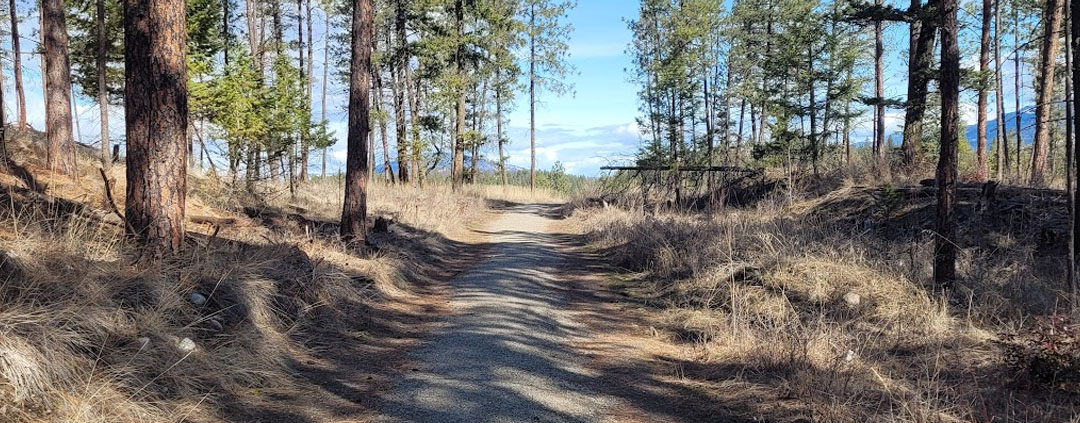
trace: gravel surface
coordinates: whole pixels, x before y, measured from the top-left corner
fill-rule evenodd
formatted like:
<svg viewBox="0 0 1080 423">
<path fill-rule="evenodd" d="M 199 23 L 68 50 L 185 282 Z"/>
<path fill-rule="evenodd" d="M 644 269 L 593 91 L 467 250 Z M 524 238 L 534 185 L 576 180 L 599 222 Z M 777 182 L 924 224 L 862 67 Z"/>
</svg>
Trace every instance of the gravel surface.
<svg viewBox="0 0 1080 423">
<path fill-rule="evenodd" d="M 417 366 L 404 370 L 395 386 L 381 400 L 382 415 L 375 422 L 597 422 L 617 401 L 600 393 L 600 379 L 583 366 L 586 358 L 575 352 L 571 343 L 587 336 L 566 308 L 565 289 L 558 277 L 560 270 L 573 265 L 573 260 L 559 251 L 570 238 L 550 232 L 551 220 L 543 216 L 544 206 L 516 206 L 499 215 L 489 225 L 491 248 L 484 261 L 452 281 L 451 315 L 443 325 L 435 329 L 423 346 L 409 354 Z"/>
</svg>

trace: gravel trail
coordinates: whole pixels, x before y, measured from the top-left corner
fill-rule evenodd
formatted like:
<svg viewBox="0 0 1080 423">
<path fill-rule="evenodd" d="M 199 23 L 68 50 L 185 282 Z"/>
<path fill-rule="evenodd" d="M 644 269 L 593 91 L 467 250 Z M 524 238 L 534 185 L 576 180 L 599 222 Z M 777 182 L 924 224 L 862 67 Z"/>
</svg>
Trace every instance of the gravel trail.
<svg viewBox="0 0 1080 423">
<path fill-rule="evenodd" d="M 601 378 L 585 368 L 586 358 L 572 348 L 573 342 L 589 336 L 566 307 L 565 286 L 558 280 L 561 269 L 574 265 L 574 260 L 559 250 L 571 240 L 569 235 L 552 233 L 552 220 L 544 216 L 548 209 L 543 206 L 512 206 L 488 225 L 490 248 L 484 261 L 452 281 L 451 313 L 444 325 L 434 330 L 423 346 L 410 353 L 412 360 L 419 364 L 400 376 L 398 382 L 381 400 L 381 415 L 375 422 L 598 422 L 619 401 L 602 393 Z"/>
</svg>

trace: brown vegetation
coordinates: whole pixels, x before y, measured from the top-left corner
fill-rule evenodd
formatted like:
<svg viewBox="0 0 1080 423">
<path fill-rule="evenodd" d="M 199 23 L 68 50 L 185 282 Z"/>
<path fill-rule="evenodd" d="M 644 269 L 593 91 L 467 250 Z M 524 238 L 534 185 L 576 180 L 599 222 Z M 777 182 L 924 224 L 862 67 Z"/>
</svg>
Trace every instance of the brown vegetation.
<svg viewBox="0 0 1080 423">
<path fill-rule="evenodd" d="M 23 140 L 13 141 L 15 160 L 49 187 L 44 194 L 27 189 L 20 179 L 0 173 L 0 274 L 0 421 L 114 422 L 175 421 L 318 421 L 342 412 L 359 415 L 372 411 L 365 395 L 386 384 L 386 370 L 404 360 L 403 350 L 416 341 L 426 321 L 436 314 L 443 291 L 431 281 L 461 269 L 469 259 L 467 222 L 480 220 L 484 200 L 477 195 L 453 195 L 446 186 L 423 189 L 373 187 L 372 212 L 389 223 L 385 232 L 370 234 L 379 251 L 365 256 L 350 255 L 336 236 L 343 188 L 336 178 L 304 184 L 291 200 L 284 185 L 260 185 L 255 196 L 212 175 L 192 175 L 189 179 L 187 242 L 182 255 L 156 264 L 133 262 L 139 250 L 125 239 L 123 223 L 108 208 L 92 148 L 79 155 L 79 182 L 46 172 L 40 145 Z M 122 165 L 106 171 L 118 193 L 125 189 Z M 343 376 L 355 381 L 356 391 L 342 391 L 329 383 Z"/>
<path fill-rule="evenodd" d="M 1040 331 L 1033 329 L 1032 316 L 1054 314 L 1065 307 L 1065 236 L 1069 228 L 1063 192 L 1018 188 L 999 189 L 989 200 L 979 187 L 961 185 L 957 193 L 958 279 L 946 298 L 932 288 L 935 188 L 868 186 L 838 180 L 814 183 L 806 192 L 778 182 L 772 194 L 742 208 L 731 208 L 709 214 L 645 213 L 639 208 L 597 207 L 575 212 L 590 231 L 590 242 L 625 272 L 613 284 L 631 306 L 645 313 L 662 334 L 683 347 L 663 352 L 656 359 L 671 364 L 674 377 L 708 392 L 713 399 L 764 421 L 863 421 L 902 422 L 1001 421 L 1009 422 L 1072 421 L 1080 401 L 1066 371 L 1043 377 L 1034 373 L 1027 352 Z"/>
</svg>

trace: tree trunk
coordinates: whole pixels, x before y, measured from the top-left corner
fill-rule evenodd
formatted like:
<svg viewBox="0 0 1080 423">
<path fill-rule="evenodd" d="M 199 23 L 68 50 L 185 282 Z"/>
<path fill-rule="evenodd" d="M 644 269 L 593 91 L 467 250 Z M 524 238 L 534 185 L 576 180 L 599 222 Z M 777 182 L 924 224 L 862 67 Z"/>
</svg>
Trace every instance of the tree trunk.
<svg viewBox="0 0 1080 423">
<path fill-rule="evenodd" d="M 1022 177 L 1022 133 L 1021 90 L 1022 86 L 1021 71 L 1022 54 L 1019 31 L 1020 24 L 1018 11 L 1014 4 L 1013 10 L 1014 30 L 1013 36 L 1014 40 L 1014 81 L 1015 119 L 1016 151 L 1015 176 L 1018 182 Z"/>
<path fill-rule="evenodd" d="M 499 160 L 499 168 L 502 184 L 504 187 L 508 185 L 508 178 L 506 168 L 506 158 L 504 150 L 505 142 L 503 134 L 503 108 L 502 89 L 497 88 L 495 92 L 496 96 L 496 131 Z M 500 77 L 497 70 L 496 78 L 501 84 Z"/>
<path fill-rule="evenodd" d="M 410 183 L 410 176 L 409 171 L 411 167 L 407 129 L 405 95 L 406 95 L 404 87 L 408 62 L 408 58 L 405 53 L 406 41 L 406 12 L 404 0 L 395 0 L 394 38 L 396 43 L 396 55 L 390 55 L 396 59 L 391 65 L 392 75 L 392 91 L 394 98 L 395 127 L 396 131 L 398 167 L 399 180 L 404 184 Z M 388 48 L 389 52 L 395 48 Z"/>
<path fill-rule="evenodd" d="M 7 145 L 6 131 L 7 127 L 7 119 L 4 107 L 0 107 L 0 169 L 11 172 L 11 157 Z M 4 101 L 3 90 L 3 85 L 0 81 L 0 105 L 2 105 Z M 30 186 L 28 188 L 33 189 L 36 187 Z"/>
<path fill-rule="evenodd" d="M 463 181 L 464 165 L 466 94 L 464 87 L 458 87 L 455 131 L 456 135 L 453 150 L 453 160 L 451 168 L 452 187 L 455 192 L 461 188 Z M 465 72 L 465 66 L 464 21 L 464 15 L 463 0 L 456 0 L 454 9 L 455 17 L 455 32 L 457 36 L 457 44 L 454 61 L 456 74 L 460 80 L 464 80 Z"/>
<path fill-rule="evenodd" d="M 1045 173 L 1047 164 L 1048 146 L 1051 141 L 1050 134 L 1054 95 L 1055 69 L 1059 46 L 1059 30 L 1064 13 L 1063 0 L 1048 0 L 1044 18 L 1043 40 L 1040 54 L 1039 81 L 1036 104 L 1036 131 L 1033 146 L 1031 174 L 1030 182 L 1034 185 L 1042 185 L 1045 181 Z"/>
<path fill-rule="evenodd" d="M 48 168 L 52 171 L 66 174 L 74 172 L 73 153 L 70 68 L 68 50 L 68 38 L 66 29 L 65 6 L 63 0 L 43 0 L 43 8 L 45 60 L 46 64 L 45 80 L 48 87 L 46 95 L 47 101 L 46 106 L 47 110 L 46 129 L 48 142 L 47 155 Z"/>
<path fill-rule="evenodd" d="M 957 251 L 955 235 L 954 217 L 957 171 L 957 148 L 960 141 L 959 114 L 960 68 L 960 56 L 958 42 L 957 0 L 942 0 L 941 29 L 942 34 L 940 87 L 942 104 L 940 157 L 937 169 L 937 207 L 934 264 L 934 278 L 937 288 L 948 289 L 956 278 L 956 261 Z"/>
<path fill-rule="evenodd" d="M 884 53 L 883 42 L 883 24 L 881 20 L 876 20 L 874 24 L 875 40 L 875 92 L 874 153 L 878 166 L 883 164 L 887 148 L 885 144 L 884 127 L 884 81 L 883 58 Z M 875 4 L 879 6 L 883 5 L 882 0 L 876 0 Z"/>
<path fill-rule="evenodd" d="M 100 114 L 100 129 L 101 147 L 100 158 L 102 167 L 108 169 L 112 161 L 110 155 L 110 148 L 106 72 L 106 43 L 105 20 L 105 0 L 96 0 L 96 25 L 98 44 L 96 61 L 98 85 L 98 103 Z"/>
<path fill-rule="evenodd" d="M 183 247 L 186 186 L 186 134 L 188 127 L 188 101 L 185 52 L 186 21 L 184 0 L 128 0 L 125 4 L 125 100 L 127 155 L 127 177 L 126 216 L 131 234 L 146 246 L 145 253 L 157 257 L 178 252 Z"/>
<path fill-rule="evenodd" d="M 535 111 L 536 94 L 535 90 L 536 78 L 536 62 L 537 58 L 536 51 L 535 4 L 530 4 L 529 41 L 529 92 L 530 122 L 530 190 L 535 191 L 536 185 L 536 134 Z"/>
<path fill-rule="evenodd" d="M 1007 128 L 1004 111 L 1004 103 L 1003 84 L 1001 68 L 1000 47 L 1001 32 L 1000 30 L 1001 22 L 1000 18 L 1001 0 L 994 0 L 995 35 L 993 39 L 994 47 L 995 75 L 994 75 L 996 87 L 995 95 L 997 119 L 996 128 L 996 138 L 998 158 L 997 163 L 997 180 L 1002 181 L 1006 173 L 1009 168 L 1010 158 L 1007 134 Z"/>
<path fill-rule="evenodd" d="M 262 33 L 261 20 L 259 16 L 259 9 L 257 0 L 245 0 L 246 11 L 247 31 L 249 47 L 252 56 L 253 68 L 259 72 L 260 77 L 265 76 L 263 75 L 264 65 L 264 61 L 262 45 Z"/>
<path fill-rule="evenodd" d="M 410 113 L 412 142 L 412 151 L 410 163 L 412 163 L 412 174 L 416 183 L 422 188 L 424 184 L 425 172 L 423 161 L 423 157 L 420 122 L 420 89 L 418 77 L 414 78 L 413 74 L 406 63 L 405 72 L 405 81 Z"/>
<path fill-rule="evenodd" d="M 989 176 L 987 153 L 987 120 L 988 84 L 981 83 L 978 90 L 977 111 L 977 139 L 976 160 L 977 164 L 975 177 L 978 182 L 984 182 L 988 180 Z M 982 0 L 982 20 L 979 65 L 980 75 L 987 75 L 989 70 L 990 52 L 990 34 L 992 7 L 992 0 Z"/>
<path fill-rule="evenodd" d="M 921 154 L 922 130 L 922 124 L 927 105 L 928 85 L 933 76 L 931 68 L 933 64 L 934 54 L 933 49 L 937 32 L 937 22 L 938 16 L 935 12 L 939 6 L 941 0 L 929 0 L 924 6 L 919 7 L 919 0 L 912 0 L 912 7 L 919 11 L 919 16 L 911 25 L 911 36 L 915 41 L 911 47 L 909 59 L 909 78 L 907 92 L 907 99 L 902 147 L 902 154 L 904 165 L 908 167 L 915 165 L 920 159 Z"/>
<path fill-rule="evenodd" d="M 26 106 L 25 94 L 23 86 L 20 44 L 18 25 L 17 9 L 15 0 L 9 0 L 9 8 L 12 40 L 14 84 L 15 86 L 18 114 L 18 128 L 22 129 L 27 127 Z"/>
<path fill-rule="evenodd" d="M 352 24 L 352 54 L 350 72 L 349 123 L 347 142 L 347 151 L 344 204 L 341 221 L 341 235 L 346 242 L 356 245 L 362 245 L 366 240 L 368 162 L 367 141 L 370 130 L 369 96 L 371 72 L 371 50 L 373 34 L 373 7 L 372 0 L 354 0 Z"/>
<path fill-rule="evenodd" d="M 397 180 L 393 169 L 389 151 L 387 120 L 383 103 L 384 96 L 383 92 L 381 72 L 377 69 L 373 70 L 375 93 L 373 101 L 374 106 L 379 117 L 379 129 L 384 159 L 384 173 L 389 184 L 396 184 Z M 402 165 L 399 161 L 398 166 Z"/>
<path fill-rule="evenodd" d="M 311 0 L 306 0 L 305 4 L 307 32 L 307 64 L 308 74 L 306 92 L 307 105 L 310 109 L 313 97 L 314 71 L 313 28 L 312 11 Z M 328 31 L 329 27 L 323 29 Z"/>
<path fill-rule="evenodd" d="M 1075 266 L 1077 259 L 1075 242 L 1080 239 L 1080 221 L 1076 217 L 1076 199 L 1080 197 L 1080 156 L 1078 152 L 1080 144 L 1073 138 L 1072 147 L 1072 154 L 1074 167 L 1066 171 L 1067 178 L 1075 178 L 1070 195 L 1073 203 L 1071 220 L 1072 226 L 1070 260 L 1074 269 L 1073 276 L 1069 281 L 1070 303 L 1074 314 L 1078 306 L 1078 290 Z M 1071 52 L 1075 52 L 1080 46 L 1080 7 L 1072 6 L 1069 11 L 1070 23 L 1070 30 L 1068 39 L 1071 44 Z M 1073 59 L 1071 63 L 1071 76 L 1072 80 L 1071 87 L 1074 91 L 1080 85 L 1080 61 Z M 1080 115 L 1077 111 L 1074 103 L 1072 111 L 1072 135 L 1075 136 L 1080 130 Z M 1071 92 L 1073 102 L 1077 99 L 1076 91 Z"/>
<path fill-rule="evenodd" d="M 310 97 L 306 88 L 311 77 L 311 70 L 306 67 L 305 52 L 304 27 L 304 0 L 297 0 L 297 37 L 300 81 L 305 88 L 304 95 L 304 108 L 308 107 Z M 309 148 L 308 143 L 308 135 L 307 131 L 301 130 L 299 138 L 299 170 L 296 176 L 299 181 L 307 181 L 308 152 Z M 290 170 L 294 167 L 292 164 L 294 160 L 290 160 Z M 295 151 L 291 147 L 289 151 Z"/>
<path fill-rule="evenodd" d="M 329 47 L 330 33 L 330 18 L 329 11 L 324 11 L 325 16 L 324 37 L 324 55 L 321 94 L 321 116 L 320 123 L 327 124 L 326 113 L 326 104 L 328 80 Z M 321 178 L 326 179 L 326 166 L 328 147 L 324 146 L 322 149 L 322 155 Z M 372 147 L 370 151 L 375 151 Z M 373 159 L 370 164 L 374 163 Z"/>
<path fill-rule="evenodd" d="M 809 136 L 811 152 L 811 157 L 813 172 L 815 176 L 819 174 L 819 140 L 817 130 L 817 111 L 815 86 L 812 79 L 809 85 L 809 110 L 808 108 L 810 127 Z M 809 73 L 813 73 L 814 69 L 814 53 L 811 45 L 807 51 L 807 69 Z"/>
<path fill-rule="evenodd" d="M 231 44 L 231 35 L 230 20 L 231 4 L 230 0 L 222 0 L 222 32 L 224 44 L 223 53 L 223 68 L 227 71 L 229 63 L 229 51 Z"/>
</svg>

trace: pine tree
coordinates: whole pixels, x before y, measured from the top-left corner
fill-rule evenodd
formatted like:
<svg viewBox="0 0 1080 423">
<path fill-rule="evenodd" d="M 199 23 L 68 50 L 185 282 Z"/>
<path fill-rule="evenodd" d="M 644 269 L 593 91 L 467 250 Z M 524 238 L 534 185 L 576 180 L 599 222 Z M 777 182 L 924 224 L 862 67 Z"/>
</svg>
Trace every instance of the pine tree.
<svg viewBox="0 0 1080 423">
<path fill-rule="evenodd" d="M 16 94 L 18 117 L 18 128 L 23 129 L 27 127 L 26 108 L 25 92 L 23 86 L 22 67 L 19 32 L 18 25 L 19 21 L 15 0 L 9 0 L 9 11 L 12 41 L 11 40 L 12 52 L 14 83 Z"/>
<path fill-rule="evenodd" d="M 1048 146 L 1050 142 L 1051 116 L 1054 101 L 1054 71 L 1058 56 L 1060 35 L 1059 31 L 1064 14 L 1064 0 L 1047 0 L 1043 21 L 1043 37 L 1040 52 L 1040 59 L 1036 105 L 1036 131 L 1033 145 L 1032 162 L 1030 182 L 1035 185 L 1044 184 L 1047 161 Z"/>
<path fill-rule="evenodd" d="M 356 245 L 362 245 L 366 240 L 368 159 L 367 140 L 370 129 L 369 99 L 371 50 L 373 31 L 373 9 L 372 0 L 353 0 L 352 35 L 352 53 L 349 82 L 349 127 L 346 166 L 344 206 L 341 221 L 341 235 L 346 241 Z"/>
<path fill-rule="evenodd" d="M 143 244 L 145 256 L 158 257 L 177 252 L 183 248 L 187 157 L 185 150 L 188 119 L 187 67 L 184 41 L 186 37 L 184 2 L 180 0 L 128 0 L 125 10 L 124 53 L 125 61 L 125 103 L 127 154 L 127 186 L 126 217 L 130 234 Z"/>
<path fill-rule="evenodd" d="M 941 31 L 942 35 L 941 54 L 940 86 L 942 101 L 940 153 L 936 176 L 937 198 L 936 233 L 934 253 L 934 280 L 939 288 L 949 288 L 956 278 L 956 266 L 957 250 L 955 242 L 956 229 L 954 219 L 954 212 L 956 196 L 957 162 L 957 150 L 960 139 L 959 122 L 960 60 L 958 37 L 957 0 L 941 0 Z"/>
<path fill-rule="evenodd" d="M 46 132 L 48 141 L 47 154 L 47 162 L 50 170 L 62 173 L 71 173 L 75 172 L 74 155 L 74 142 L 72 137 L 71 86 L 65 6 L 63 0 L 42 0 L 42 12 L 44 47 L 46 98 Z"/>
<path fill-rule="evenodd" d="M 572 0 L 522 0 L 521 12 L 523 16 L 522 20 L 525 24 L 525 34 L 528 44 L 527 51 L 529 104 L 530 112 L 530 188 L 536 190 L 536 109 L 538 92 L 546 91 L 559 95 L 564 94 L 573 87 L 564 82 L 563 78 L 574 70 L 568 63 L 569 55 L 567 40 L 572 29 L 571 25 L 563 23 L 569 10 L 573 9 L 577 4 Z"/>
</svg>

